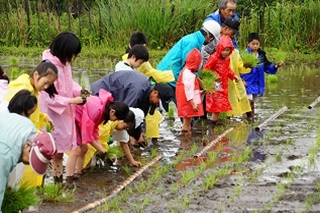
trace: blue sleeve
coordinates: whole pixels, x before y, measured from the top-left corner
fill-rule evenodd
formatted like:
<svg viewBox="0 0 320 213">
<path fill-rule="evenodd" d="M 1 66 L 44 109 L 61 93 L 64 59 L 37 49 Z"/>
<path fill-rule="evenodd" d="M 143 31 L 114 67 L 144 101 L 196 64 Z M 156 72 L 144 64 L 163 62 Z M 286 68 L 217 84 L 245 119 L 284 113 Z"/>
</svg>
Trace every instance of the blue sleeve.
<svg viewBox="0 0 320 213">
<path fill-rule="evenodd" d="M 12 158 L 12 153 L 11 149 L 7 146 L 1 146 L 0 155 L 0 209 L 1 209 L 4 196 L 4 194 L 6 187 L 10 171 L 11 171 L 13 166 Z"/>
<path fill-rule="evenodd" d="M 266 73 L 269 74 L 276 74 L 277 70 L 279 69 L 275 68 L 275 64 L 273 63 L 271 63 L 265 70 Z"/>
</svg>

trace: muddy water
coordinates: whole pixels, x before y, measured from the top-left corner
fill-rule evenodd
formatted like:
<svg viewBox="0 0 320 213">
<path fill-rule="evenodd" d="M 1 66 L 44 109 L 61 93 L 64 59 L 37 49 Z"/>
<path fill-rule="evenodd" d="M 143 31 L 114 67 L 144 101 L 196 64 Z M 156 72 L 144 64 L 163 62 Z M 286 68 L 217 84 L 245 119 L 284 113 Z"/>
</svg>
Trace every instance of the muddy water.
<svg viewBox="0 0 320 213">
<path fill-rule="evenodd" d="M 199 120 L 194 122 L 192 135 L 182 135 L 179 131 L 181 124 L 179 118 L 173 120 L 166 120 L 161 123 L 161 136 L 157 142 L 150 142 L 148 147 L 144 149 L 131 147 L 135 157 L 145 163 L 150 161 L 151 150 L 155 149 L 164 156 L 158 164 L 147 170 L 132 183 L 133 193 L 126 201 L 118 204 L 119 208 L 114 210 L 100 208 L 99 212 L 246 212 L 319 212 L 320 208 L 317 184 L 320 178 L 319 158 L 316 154 L 315 164 L 310 164 L 311 149 L 316 141 L 319 120 L 318 115 L 320 104 L 309 110 L 307 106 L 313 102 L 320 94 L 319 77 L 317 70 L 307 67 L 287 67 L 280 70 L 278 74 L 278 83 L 267 84 L 265 95 L 259 98 L 256 104 L 257 117 L 254 122 L 250 123 L 236 119 L 222 119 L 223 125 L 213 126 L 208 122 Z M 75 194 L 76 202 L 65 204 L 42 203 L 29 212 L 70 212 L 106 196 L 119 184 L 129 176 L 122 167 L 127 164 L 126 159 L 120 159 L 116 165 L 111 166 L 107 165 L 90 169 L 78 183 Z M 219 153 L 216 163 L 188 184 L 176 191 L 172 189 L 175 183 L 181 183 L 182 172 L 197 168 L 202 162 L 206 162 L 209 157 L 205 152 L 200 158 L 195 160 L 193 156 L 230 127 L 234 129 L 208 151 Z M 202 190 L 203 179 L 219 168 L 223 168 L 227 164 L 233 165 L 238 162 L 246 147 L 251 147 L 252 151 L 246 161 L 234 169 L 229 169 L 229 175 L 219 178 L 214 188 L 209 190 Z M 150 189 L 140 192 L 136 188 L 140 182 L 149 180 L 157 169 L 172 163 L 181 153 L 185 153 L 195 148 L 194 153 L 190 153 L 171 168 L 169 172 Z M 108 69 L 95 68 L 79 69 L 75 66 L 75 78 L 85 87 L 108 71 Z M 287 106 L 288 110 L 273 121 L 264 126 L 259 133 L 253 129 L 267 119 L 283 106 Z M 152 198 L 142 208 L 138 208 L 139 204 L 147 198 Z M 191 197 L 185 205 L 182 195 Z M 132 174 L 138 169 L 130 167 Z M 96 208 L 89 212 L 98 212 Z M 315 199 L 309 202 L 310 196 Z M 311 203 L 308 209 L 306 203 Z M 294 174 L 294 178 L 287 177 Z M 159 193 L 161 187 L 164 191 Z M 285 189 L 281 188 L 284 183 Z"/>
</svg>

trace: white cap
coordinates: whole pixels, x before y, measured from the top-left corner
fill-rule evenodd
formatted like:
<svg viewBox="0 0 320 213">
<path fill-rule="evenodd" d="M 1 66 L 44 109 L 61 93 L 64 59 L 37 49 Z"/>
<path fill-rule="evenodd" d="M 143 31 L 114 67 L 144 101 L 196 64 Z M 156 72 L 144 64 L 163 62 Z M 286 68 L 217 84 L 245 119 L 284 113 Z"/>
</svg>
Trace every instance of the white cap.
<svg viewBox="0 0 320 213">
<path fill-rule="evenodd" d="M 210 33 L 217 39 L 219 39 L 220 35 L 221 27 L 219 23 L 217 21 L 213 20 L 208 20 L 203 23 L 203 29 Z"/>
<path fill-rule="evenodd" d="M 141 109 L 137 108 L 129 107 L 129 108 L 135 115 L 135 128 L 137 128 L 143 121 L 145 116 L 144 113 Z"/>
</svg>

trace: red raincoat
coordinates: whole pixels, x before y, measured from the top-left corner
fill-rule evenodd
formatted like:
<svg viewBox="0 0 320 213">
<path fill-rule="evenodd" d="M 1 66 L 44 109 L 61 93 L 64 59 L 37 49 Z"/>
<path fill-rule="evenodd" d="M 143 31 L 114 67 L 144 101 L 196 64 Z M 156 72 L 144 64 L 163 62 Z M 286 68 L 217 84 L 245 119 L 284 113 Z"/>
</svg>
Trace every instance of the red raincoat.
<svg viewBox="0 0 320 213">
<path fill-rule="evenodd" d="M 176 91 L 177 109 L 179 117 L 188 117 L 201 116 L 204 114 L 203 107 L 201 100 L 200 87 L 199 81 L 196 76 L 195 73 L 199 67 L 202 61 L 202 59 L 200 51 L 196 49 L 192 49 L 189 53 L 186 59 L 186 63 L 183 69 L 180 73 L 176 85 Z M 198 105 L 199 111 L 194 111 L 190 102 L 188 102 L 193 99 Z"/>
<path fill-rule="evenodd" d="M 215 83 L 215 92 L 210 94 L 206 94 L 206 112 L 223 112 L 227 111 L 232 110 L 231 106 L 228 99 L 228 78 L 234 81 L 235 77 L 235 73 L 230 69 L 230 59 L 229 57 L 232 52 L 234 48 L 230 37 L 226 36 L 222 36 L 217 46 L 215 53 L 210 56 L 208 60 L 204 66 L 204 69 L 213 71 L 216 73 L 218 78 Z M 222 51 L 227 47 L 231 48 L 230 54 L 224 58 L 221 55 Z"/>
</svg>

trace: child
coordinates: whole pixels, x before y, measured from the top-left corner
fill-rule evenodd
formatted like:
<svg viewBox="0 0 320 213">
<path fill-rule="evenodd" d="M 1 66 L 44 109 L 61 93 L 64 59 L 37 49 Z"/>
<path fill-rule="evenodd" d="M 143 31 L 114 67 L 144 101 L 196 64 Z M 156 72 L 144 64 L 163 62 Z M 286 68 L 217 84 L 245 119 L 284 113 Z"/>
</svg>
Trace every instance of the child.
<svg viewBox="0 0 320 213">
<path fill-rule="evenodd" d="M 228 98 L 228 78 L 238 81 L 239 77 L 230 69 L 230 55 L 234 49 L 231 38 L 227 36 L 222 36 L 217 46 L 215 53 L 211 55 L 205 65 L 204 64 L 204 69 L 211 70 L 217 74 L 218 78 L 215 83 L 215 92 L 211 93 L 212 94 L 207 94 L 206 99 L 206 112 L 212 112 L 212 116 L 211 119 L 214 124 L 217 122 L 220 112 L 225 112 L 232 109 L 231 108 Z"/>
<path fill-rule="evenodd" d="M 51 135 L 47 133 L 40 133 L 36 135 L 37 130 L 30 120 L 24 117 L 14 113 L 0 113 L 0 127 L 1 131 L 0 138 L 0 208 L 1 210 L 5 190 L 10 172 L 20 162 L 30 165 L 34 172 L 38 174 L 43 175 L 47 169 L 47 165 L 56 152 L 55 143 Z"/>
<path fill-rule="evenodd" d="M 4 71 L 3 70 L 1 66 L 0 67 L 0 101 L 2 101 L 8 89 L 8 85 L 10 81 L 8 77 Z"/>
<path fill-rule="evenodd" d="M 136 117 L 132 111 L 130 110 L 127 117 L 123 120 L 109 121 L 105 124 L 100 124 L 99 127 L 99 140 L 101 144 L 102 147 L 107 151 L 109 148 L 108 143 L 110 135 L 112 135 L 112 132 L 117 131 L 125 130 L 129 129 L 133 127 L 133 120 L 137 121 L 137 119 L 132 119 L 132 114 Z M 83 168 L 78 168 L 77 166 L 76 171 L 77 173 L 81 173 L 81 170 L 90 166 L 89 163 L 93 157 L 96 151 L 96 149 L 91 145 L 90 144 L 87 152 L 85 156 L 84 165 L 83 163 Z"/>
<path fill-rule="evenodd" d="M 228 81 L 228 99 L 230 103 L 232 110 L 228 111 L 227 114 L 230 117 L 238 117 L 243 115 L 246 113 L 251 111 L 251 109 L 249 101 L 247 97 L 246 90 L 243 82 L 241 81 L 236 82 L 229 80 Z M 230 56 L 230 67 L 234 72 L 236 75 L 240 77 L 240 73 L 241 74 L 249 73 L 251 69 L 249 68 L 244 67 L 243 63 L 238 50 L 236 49 L 235 48 Z"/>
<path fill-rule="evenodd" d="M 271 74 L 275 74 L 279 67 L 283 66 L 284 62 L 280 62 L 277 64 L 271 63 L 266 56 L 266 52 L 261 49 L 260 46 L 261 42 L 260 37 L 257 33 L 250 33 L 247 40 L 247 52 L 253 54 L 260 60 L 260 64 L 257 66 L 252 68 L 250 73 L 246 74 L 242 74 L 241 77 L 244 81 L 246 86 L 246 90 L 251 107 L 252 111 L 247 113 L 248 118 L 251 118 L 254 114 L 254 103 L 259 95 L 263 95 L 265 87 L 265 81 L 264 72 Z"/>
<path fill-rule="evenodd" d="M 162 71 L 154 69 L 149 62 L 150 61 L 144 61 L 137 69 L 138 71 L 142 73 L 151 78 L 151 81 L 153 81 L 157 83 L 167 83 L 173 81 L 174 81 L 174 76 L 172 70 Z M 126 54 L 122 56 L 122 60 L 125 61 L 127 60 L 129 51 L 134 47 L 134 46 L 139 45 L 147 46 L 147 38 L 145 34 L 141 32 L 137 31 L 131 34 L 129 44 L 126 50 Z"/>
<path fill-rule="evenodd" d="M 196 49 L 192 49 L 188 55 L 186 59 L 186 63 L 184 68 L 180 73 L 176 86 L 176 92 L 177 106 L 178 116 L 183 118 L 182 130 L 181 131 L 186 133 L 191 132 L 191 123 L 192 117 L 197 116 L 202 116 L 204 112 L 203 113 L 203 108 L 201 100 L 200 90 L 200 86 L 199 81 L 195 74 L 195 73 L 201 64 L 202 60 L 200 51 Z"/>
<path fill-rule="evenodd" d="M 55 86 L 57 90 L 58 94 L 51 98 L 45 93 L 41 93 L 39 101 L 41 110 L 49 115 L 55 123 L 55 127 L 52 133 L 53 136 L 56 140 L 58 154 L 55 159 L 51 162 L 52 164 L 54 180 L 56 182 L 63 182 L 63 168 L 62 161 L 64 152 L 75 149 L 77 147 L 76 140 L 75 113 L 74 104 L 81 104 L 85 101 L 81 96 L 82 87 L 73 80 L 70 62 L 81 52 L 81 44 L 77 36 L 70 32 L 62 32 L 53 41 L 48 49 L 43 52 L 42 58 L 47 59 L 57 66 L 59 74 L 59 78 L 55 82 Z"/>
<path fill-rule="evenodd" d="M 58 74 L 57 67 L 49 61 L 45 60 L 40 63 L 33 71 L 30 75 L 26 74 L 22 74 L 16 79 L 10 82 L 9 85 L 8 90 L 1 104 L 7 107 L 9 102 L 14 96 L 18 92 L 23 89 L 29 90 L 37 99 L 40 91 L 45 91 L 49 97 L 53 97 L 57 93 L 54 85 L 53 84 L 57 78 Z M 37 104 L 35 111 L 30 115 L 30 119 L 38 130 L 42 129 L 48 123 L 53 127 L 54 127 L 52 119 L 48 115 L 44 113 L 39 111 L 39 105 Z M 22 178 L 20 184 L 26 183 L 27 186 L 32 187 L 41 186 L 43 177 L 35 174 L 32 170 L 30 166 L 25 166 L 24 173 Z"/>
<path fill-rule="evenodd" d="M 8 111 L 11 113 L 16 113 L 25 117 L 30 118 L 30 115 L 36 111 L 37 105 L 38 102 L 36 97 L 28 90 L 24 89 L 22 89 L 13 96 L 8 105 Z"/>
<path fill-rule="evenodd" d="M 129 51 L 128 57 L 126 60 L 118 62 L 115 67 L 115 71 L 132 70 L 136 69 L 141 66 L 141 64 L 148 61 L 149 59 L 149 55 L 147 50 L 145 46 L 141 45 L 136 45 L 131 49 Z"/>
<path fill-rule="evenodd" d="M 98 128 L 101 123 L 105 123 L 109 121 L 121 120 L 125 119 L 129 111 L 129 107 L 125 103 L 121 102 L 114 101 L 110 93 L 102 89 L 99 92 L 99 96 L 89 96 L 85 104 L 75 106 L 76 114 L 75 119 L 77 135 L 77 139 L 78 145 L 76 149 L 72 150 L 66 164 L 66 178 L 67 182 L 72 182 L 75 178 L 74 179 L 75 171 L 76 167 L 81 168 L 83 167 L 84 159 L 86 153 L 88 149 L 88 144 L 91 144 L 100 154 L 105 154 L 106 150 L 102 147 L 100 142 L 97 140 L 99 139 Z M 131 117 L 134 119 L 134 116 Z"/>
</svg>

